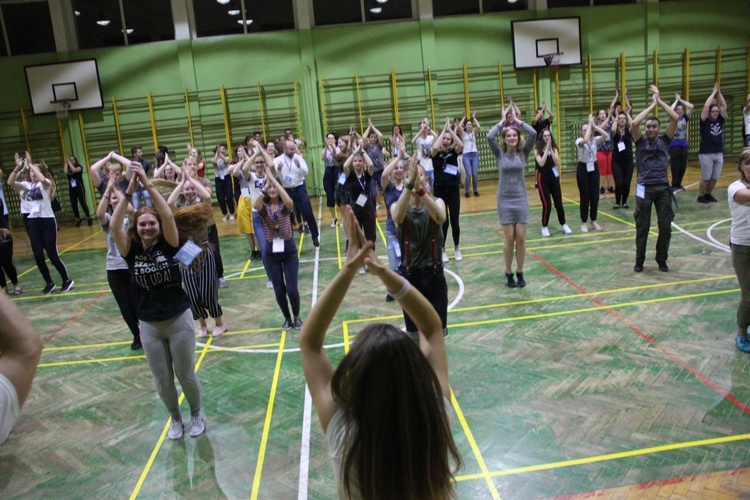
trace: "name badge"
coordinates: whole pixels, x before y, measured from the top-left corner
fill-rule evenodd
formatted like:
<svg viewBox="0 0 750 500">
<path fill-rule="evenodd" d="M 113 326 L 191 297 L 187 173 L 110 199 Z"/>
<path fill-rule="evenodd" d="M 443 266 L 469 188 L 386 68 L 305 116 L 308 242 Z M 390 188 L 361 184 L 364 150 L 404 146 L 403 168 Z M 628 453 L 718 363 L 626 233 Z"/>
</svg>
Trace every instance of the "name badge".
<svg viewBox="0 0 750 500">
<path fill-rule="evenodd" d="M 559 173 L 556 166 L 553 166 L 552 168 L 552 172 L 555 178 L 557 178 L 559 177 Z"/>
<path fill-rule="evenodd" d="M 641 184 L 637 184 L 636 187 L 636 197 L 642 199 L 646 198 L 645 197 L 645 185 Z"/>
<path fill-rule="evenodd" d="M 454 176 L 458 174 L 458 170 L 457 166 L 453 165 L 446 165 L 444 171 L 446 174 L 450 175 L 454 175 Z"/>
<path fill-rule="evenodd" d="M 246 187 L 242 187 L 241 189 L 241 193 L 243 197 L 247 198 L 250 197 L 249 189 Z"/>
<path fill-rule="evenodd" d="M 284 177 L 284 185 L 289 186 L 293 185 L 292 184 L 292 180 L 291 176 L 287 176 L 289 175 L 285 176 Z"/>
<path fill-rule="evenodd" d="M 624 142 L 618 142 L 617 146 L 618 150 L 618 152 L 622 152 L 625 150 L 626 146 L 625 146 Z"/>
<path fill-rule="evenodd" d="M 595 163 L 593 162 L 587 162 L 586 167 L 587 172 L 594 172 L 595 170 Z"/>
<path fill-rule="evenodd" d="M 193 261 L 202 251 L 202 249 L 192 241 L 188 240 L 179 250 L 175 255 L 174 259 L 178 261 L 181 264 L 186 267 L 190 265 Z"/>
<path fill-rule="evenodd" d="M 42 205 L 40 201 L 33 201 L 32 204 L 31 208 L 30 215 L 35 215 L 40 214 Z"/>
<path fill-rule="evenodd" d="M 344 173 L 343 172 L 339 175 L 338 180 L 338 184 L 343 185 L 341 186 L 345 185 L 346 181 L 346 177 Z"/>
<path fill-rule="evenodd" d="M 225 173 L 223 170 L 220 174 L 219 178 L 223 181 L 225 178 Z"/>
<path fill-rule="evenodd" d="M 77 183 L 75 179 L 71 179 L 70 184 L 72 189 L 77 187 Z"/>
<path fill-rule="evenodd" d="M 360 194 L 356 201 L 356 204 L 361 207 L 364 207 L 368 200 L 368 196 L 367 196 L 364 194 Z"/>
<path fill-rule="evenodd" d="M 400 259 L 401 257 L 401 253 L 399 241 L 395 240 L 391 243 L 393 243 L 394 253 L 396 257 L 396 258 Z"/>
<path fill-rule="evenodd" d="M 272 252 L 275 253 L 283 253 L 285 249 L 285 244 L 284 239 L 277 237 L 273 239 L 272 244 Z"/>
</svg>

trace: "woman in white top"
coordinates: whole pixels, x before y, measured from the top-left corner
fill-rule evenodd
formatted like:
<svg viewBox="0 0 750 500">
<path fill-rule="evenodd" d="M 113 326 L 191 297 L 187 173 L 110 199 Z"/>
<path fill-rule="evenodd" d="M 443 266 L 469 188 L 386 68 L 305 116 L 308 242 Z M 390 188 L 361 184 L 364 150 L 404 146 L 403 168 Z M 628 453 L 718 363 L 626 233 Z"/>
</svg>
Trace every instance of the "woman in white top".
<svg viewBox="0 0 750 500">
<path fill-rule="evenodd" d="M 578 150 L 578 164 L 576 176 L 580 199 L 580 214 L 582 222 L 581 232 L 588 232 L 588 226 L 587 222 L 590 216 L 592 228 L 597 231 L 601 231 L 601 227 L 596 221 L 598 212 L 600 176 L 597 160 L 597 145 L 602 138 L 608 137 L 608 132 L 596 125 L 593 115 L 589 114 L 587 123 L 582 126 L 582 136 L 575 140 L 575 144 Z M 595 136 L 594 132 L 600 134 Z"/>
<path fill-rule="evenodd" d="M 412 143 L 416 146 L 415 154 L 419 160 L 420 165 L 423 167 L 429 180 L 429 186 L 428 190 L 432 189 L 434 182 L 434 170 L 431 153 L 433 144 L 438 137 L 432 130 L 428 119 L 424 118 L 419 126 L 419 133 L 412 139 Z"/>
<path fill-rule="evenodd" d="M 750 352 L 750 340 L 748 336 L 748 327 L 750 327 L 750 146 L 742 150 L 737 162 L 740 175 L 740 179 L 732 183 L 728 188 L 728 203 L 732 218 L 730 242 L 733 264 L 741 290 L 741 296 L 736 315 L 738 328 L 735 339 L 738 349 L 744 352 Z"/>
<path fill-rule="evenodd" d="M 52 279 L 47 265 L 45 261 L 45 252 L 50 261 L 59 273 L 62 280 L 62 292 L 69 291 L 75 283 L 69 276 L 65 265 L 59 256 L 57 248 L 57 224 L 51 204 L 52 180 L 40 170 L 39 166 L 32 163 L 30 155 L 27 151 L 23 160 L 16 154 L 16 167 L 9 177 L 9 184 L 18 190 L 22 206 L 21 208 L 36 264 L 46 284 L 41 293 L 48 295 L 57 287 Z"/>
<path fill-rule="evenodd" d="M 446 351 L 440 317 L 421 293 L 380 261 L 362 232 L 351 208 L 347 207 L 344 212 L 345 228 L 349 241 L 346 264 L 329 285 L 311 311 L 300 333 L 300 344 L 303 370 L 331 453 L 340 498 L 448 498 L 454 496 L 452 475 L 461 465 L 461 459 L 450 432 L 449 402 L 450 394 Z M 325 335 L 357 272 L 365 263 L 418 325 L 419 339 L 418 345 L 395 326 L 383 324 L 370 324 L 362 330 L 337 368 L 333 367 L 324 348 Z M 380 440 L 387 436 L 387 446 Z"/>
<path fill-rule="evenodd" d="M 465 171 L 464 189 L 466 198 L 470 198 L 470 186 L 469 182 L 471 178 L 474 196 L 479 197 L 478 186 L 478 176 L 479 160 L 478 151 L 476 143 L 476 135 L 480 130 L 480 124 L 476 118 L 476 111 L 473 111 L 471 119 L 467 120 L 465 115 L 459 124 L 459 128 L 463 131 L 460 135 L 463 143 L 463 164 Z M 473 124 L 477 125 L 474 128 Z"/>
</svg>

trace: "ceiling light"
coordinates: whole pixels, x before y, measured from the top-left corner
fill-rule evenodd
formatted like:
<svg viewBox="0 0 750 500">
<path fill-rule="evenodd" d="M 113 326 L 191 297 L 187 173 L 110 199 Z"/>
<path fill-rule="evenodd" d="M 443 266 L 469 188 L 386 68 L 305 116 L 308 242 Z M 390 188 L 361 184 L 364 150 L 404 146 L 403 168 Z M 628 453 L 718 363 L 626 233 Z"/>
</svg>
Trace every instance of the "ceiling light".
<svg viewBox="0 0 750 500">
<path fill-rule="evenodd" d="M 81 15 L 81 12 L 77 10 L 75 10 L 74 13 L 75 16 L 77 17 Z"/>
<path fill-rule="evenodd" d="M 126 32 L 128 35 L 133 33 L 134 31 L 135 30 L 131 28 L 127 28 L 126 31 Z"/>
<path fill-rule="evenodd" d="M 387 3 L 388 0 L 377 0 L 377 3 L 383 4 Z"/>
<path fill-rule="evenodd" d="M 231 1 L 229 0 L 217 0 L 218 3 L 224 5 L 228 4 Z"/>
<path fill-rule="evenodd" d="M 508 0 L 508 3 L 513 4 L 517 2 L 517 0 Z"/>
<path fill-rule="evenodd" d="M 246 19 L 248 20 L 244 21 L 244 24 L 249 25 L 253 23 L 253 20 L 251 19 Z M 243 24 L 243 19 L 242 21 L 241 19 L 237 21 L 239 24 Z"/>
<path fill-rule="evenodd" d="M 102 19 L 95 22 L 100 26 L 104 27 L 109 25 L 110 24 L 110 20 L 106 19 Z"/>
<path fill-rule="evenodd" d="M 229 10 L 228 13 L 231 16 L 235 16 L 240 14 L 240 10 L 236 9 L 232 10 Z"/>
<path fill-rule="evenodd" d="M 374 14 L 378 14 L 382 12 L 382 8 L 380 7 L 374 7 L 370 9 L 370 12 Z"/>
</svg>

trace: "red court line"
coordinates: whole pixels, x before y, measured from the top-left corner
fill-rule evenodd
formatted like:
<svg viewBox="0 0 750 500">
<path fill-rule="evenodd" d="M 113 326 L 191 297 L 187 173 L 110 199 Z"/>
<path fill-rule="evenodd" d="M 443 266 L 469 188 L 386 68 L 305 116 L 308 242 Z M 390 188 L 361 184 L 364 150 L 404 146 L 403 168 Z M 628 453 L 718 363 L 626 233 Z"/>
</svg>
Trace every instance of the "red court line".
<svg viewBox="0 0 750 500">
<path fill-rule="evenodd" d="M 634 325 L 630 324 L 623 316 L 613 309 L 605 309 L 611 315 L 622 322 L 632 331 L 661 352 L 680 367 L 687 370 L 699 380 L 737 407 L 750 416 L 750 408 L 730 393 L 724 390 L 705 375 L 675 354 L 665 348 L 650 336 Z M 553 266 L 533 252 L 527 251 L 529 255 L 553 273 L 566 282 L 582 294 L 588 294 L 586 290 Z M 607 305 L 597 298 L 591 295 L 586 296 L 598 306 L 607 308 Z M 484 217 L 479 214 L 475 214 L 482 220 L 498 232 L 500 232 L 495 225 L 491 223 Z"/>
<path fill-rule="evenodd" d="M 52 340 L 56 335 L 74 321 L 97 301 L 109 292 L 102 292 L 90 301 L 72 316 L 62 325 L 50 335 L 44 339 L 45 344 Z"/>
</svg>

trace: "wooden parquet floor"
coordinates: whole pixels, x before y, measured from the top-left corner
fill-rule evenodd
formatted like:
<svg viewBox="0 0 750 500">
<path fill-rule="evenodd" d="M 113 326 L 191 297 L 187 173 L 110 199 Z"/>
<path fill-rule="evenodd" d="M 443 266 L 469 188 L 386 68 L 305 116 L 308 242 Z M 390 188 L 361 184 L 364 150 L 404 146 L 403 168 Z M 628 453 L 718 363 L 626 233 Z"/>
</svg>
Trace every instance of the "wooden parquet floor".
<svg viewBox="0 0 750 500">
<path fill-rule="evenodd" d="M 553 211 L 549 238 L 540 237 L 540 203 L 531 178 L 527 179 L 531 204 L 524 290 L 503 287 L 502 234 L 495 210 L 495 182 L 480 183 L 480 197 L 462 198 L 461 245 L 464 261 L 445 264 L 451 304 L 447 342 L 455 419 L 453 433 L 465 464 L 455 477 L 459 499 L 601 498 L 634 499 L 750 498 L 750 358 L 734 348 L 735 313 L 740 294 L 726 245 L 729 233 L 726 187 L 736 176 L 728 162 L 715 194 L 719 204 L 695 204 L 697 167 L 689 167 L 687 192 L 677 193 L 668 273 L 659 272 L 653 259 L 657 225 L 654 217 L 644 273 L 634 274 L 634 210 L 612 210 L 612 197 L 600 200 L 599 218 L 604 231 L 581 233 L 574 174 L 563 175 L 566 218 L 574 233 L 563 236 Z M 233 222 L 224 222 L 217 218 L 228 286 L 219 293 L 230 331 L 219 339 L 199 342 L 195 360 L 209 429 L 203 437 L 173 442 L 166 440 L 166 415 L 141 352 L 130 352 L 128 333 L 105 282 L 103 238 L 99 227 L 61 227 L 58 247 L 76 285 L 72 292 L 41 296 L 42 283 L 22 229 L 15 229 L 15 258 L 25 293 L 15 299 L 47 341 L 34 387 L 10 440 L 0 450 L 0 498 L 335 498 L 336 490 L 324 438 L 306 397 L 295 332 L 282 333 L 280 313 L 258 262 L 248 260 L 248 246 Z M 401 325 L 400 309 L 383 301 L 384 293 L 370 275 L 358 277 L 327 335 L 327 348 L 335 365 L 343 355 L 343 346 L 366 322 L 381 321 Z M 308 236 L 297 236 L 301 249 L 299 281 L 304 315 L 337 271 L 344 246 L 344 235 L 334 228 L 323 202 L 312 200 L 321 220 L 321 248 L 316 253 Z"/>
</svg>

